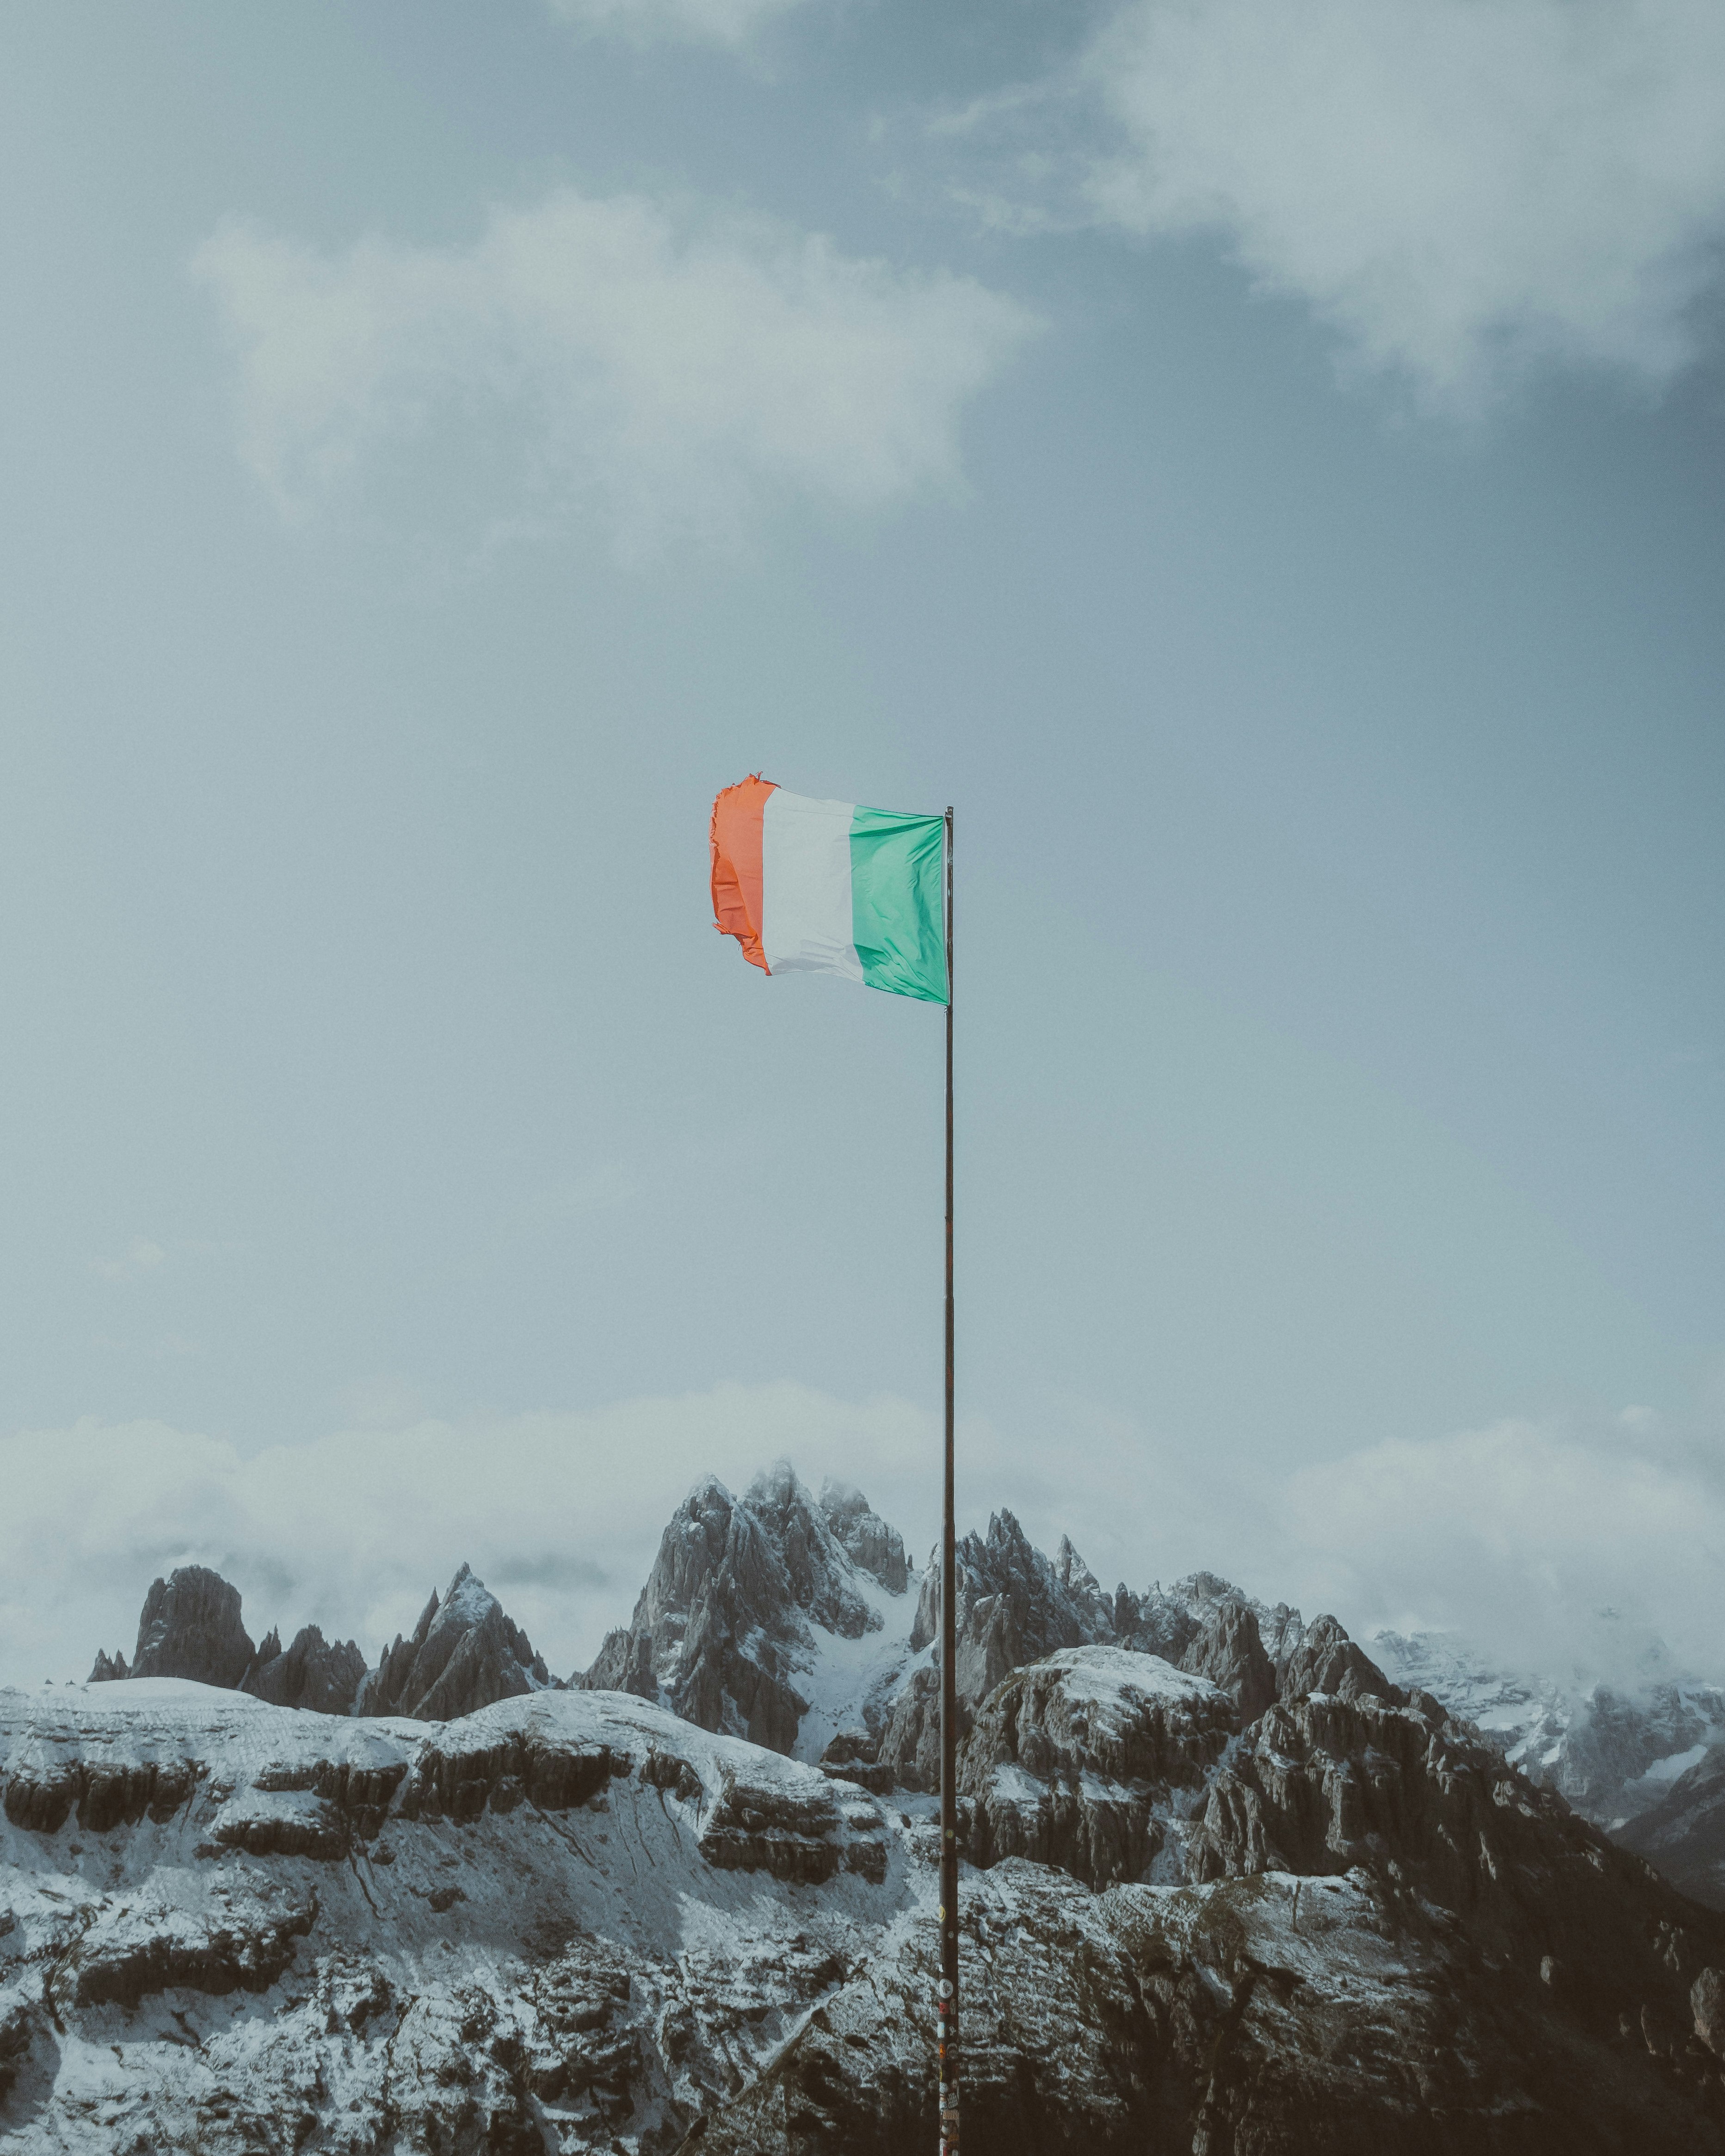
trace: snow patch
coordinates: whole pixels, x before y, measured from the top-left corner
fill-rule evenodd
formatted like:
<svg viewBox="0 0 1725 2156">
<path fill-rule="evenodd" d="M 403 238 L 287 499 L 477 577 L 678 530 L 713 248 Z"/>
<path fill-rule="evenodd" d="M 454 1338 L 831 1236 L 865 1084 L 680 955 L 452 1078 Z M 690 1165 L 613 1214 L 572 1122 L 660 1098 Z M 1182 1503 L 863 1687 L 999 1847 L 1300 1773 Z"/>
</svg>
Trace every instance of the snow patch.
<svg viewBox="0 0 1725 2156">
<path fill-rule="evenodd" d="M 876 1721 L 883 1719 L 887 1702 L 902 1681 L 914 1658 L 910 1644 L 917 1599 L 909 1589 L 896 1595 L 858 1567 L 848 1582 L 877 1620 L 858 1639 L 848 1639 L 811 1622 L 811 1644 L 793 1663 L 793 1681 L 809 1705 L 799 1722 L 793 1757 L 802 1761 L 817 1761 L 839 1731 L 870 1727 L 871 1708 Z"/>
</svg>

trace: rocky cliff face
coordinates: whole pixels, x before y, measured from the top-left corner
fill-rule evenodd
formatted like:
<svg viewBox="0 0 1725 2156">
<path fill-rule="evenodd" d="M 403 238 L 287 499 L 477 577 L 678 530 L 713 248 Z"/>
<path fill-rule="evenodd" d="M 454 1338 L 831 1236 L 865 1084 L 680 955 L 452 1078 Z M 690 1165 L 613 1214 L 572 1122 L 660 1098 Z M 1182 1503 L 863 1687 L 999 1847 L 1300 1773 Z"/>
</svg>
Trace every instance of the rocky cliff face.
<svg viewBox="0 0 1725 2156">
<path fill-rule="evenodd" d="M 1139 1596 L 1122 1584 L 1108 1598 L 1065 1537 L 1053 1561 L 1033 1548 L 1009 1512 L 992 1517 L 987 1537 L 968 1536 L 960 1545 L 957 1666 L 962 1712 L 966 1717 L 1014 1671 L 1044 1656 L 1081 1646 L 1101 1646 L 1173 1663 L 1183 1671 L 1210 1679 L 1248 1718 L 1263 1711 L 1285 1686 L 1307 1690 L 1323 1676 L 1339 1687 L 1392 1690 L 1387 1679 L 1331 1618 L 1320 1619 L 1309 1629 L 1288 1606 L 1254 1603 L 1216 1574 L 1197 1573 L 1166 1591 L 1157 1586 Z M 932 1655 L 908 1672 L 891 1705 L 876 1753 L 889 1781 L 925 1790 L 938 1787 L 938 1685 Z M 913 1645 L 932 1641 L 939 1622 L 938 1572 L 932 1562 L 922 1581 Z M 1268 1625 L 1276 1652 L 1266 1645 L 1261 1625 Z"/>
<path fill-rule="evenodd" d="M 967 1700 L 980 1700 L 1016 1667 L 1061 1649 L 1114 1640 L 1113 1610 L 1091 1574 L 1064 1537 L 1054 1561 L 1032 1547 L 1013 1513 L 1004 1510 L 991 1516 L 987 1534 L 966 1534 L 957 1544 L 957 1665 L 959 1691 Z M 940 1625 L 940 1570 L 937 1551 L 932 1555 L 922 1580 L 911 1645 L 920 1650 L 937 1640 Z"/>
<path fill-rule="evenodd" d="M 1125 1887 L 1088 1895 L 1054 1871 L 1012 1861 L 972 1882 L 963 1916 L 960 1990 L 966 2005 L 964 2138 L 1002 2156 L 1076 2150 L 1240 2156 L 1378 2156 L 1388 2146 L 1430 2156 L 1651 2156 L 1719 2149 L 1718 2061 L 1699 2033 L 1712 1992 L 1705 1971 L 1688 1990 L 1667 1973 L 1640 2001 L 1624 1986 L 1600 2013 L 1584 2017 L 1524 1966 L 1505 1966 L 1459 1922 L 1409 1920 L 1404 1897 L 1372 1873 L 1312 1883 L 1275 1875 L 1235 1878 L 1204 1888 Z M 882 2156 L 927 2145 L 933 2128 L 917 2020 L 932 1974 L 926 1935 L 911 1934 L 828 1996 L 763 2075 L 717 2111 L 689 2148 L 705 2156 Z"/>
<path fill-rule="evenodd" d="M 216 1573 L 203 1566 L 188 1566 L 151 1583 L 142 1609 L 132 1666 L 128 1671 L 123 1655 L 98 1652 L 90 1682 L 134 1677 L 177 1677 L 228 1688 L 237 1687 L 254 1661 L 254 1648 L 242 1623 L 240 1592 Z"/>
<path fill-rule="evenodd" d="M 960 1695 L 971 1702 L 983 1697 L 1013 1670 L 1050 1653 L 1079 1645 L 1108 1644 L 1195 1668 L 1187 1657 L 1193 1650 L 1221 1656 L 1230 1688 L 1245 1682 L 1260 1707 L 1275 1694 L 1276 1675 L 1300 1650 L 1305 1630 L 1297 1610 L 1255 1602 L 1217 1574 L 1197 1572 L 1165 1590 L 1158 1584 L 1138 1594 L 1122 1584 L 1109 1597 L 1065 1537 L 1052 1560 L 1031 1545 L 1014 1514 L 1004 1510 L 991 1517 L 987 1535 L 968 1534 L 957 1545 L 957 1679 Z M 911 1645 L 919 1651 L 934 1643 L 939 1629 L 939 1568 L 935 1553 L 922 1575 Z M 1227 1610 L 1250 1613 L 1253 1625 L 1252 1667 L 1238 1661 L 1240 1616 L 1224 1617 Z"/>
<path fill-rule="evenodd" d="M 297 2152 L 670 2150 L 711 2105 L 742 2085 L 867 1945 L 915 1907 L 919 1866 L 879 1804 L 808 1768 L 685 1724 L 661 1709 L 622 1696 L 542 1692 L 502 1702 L 448 1725 L 290 1713 L 233 1692 L 149 1681 L 0 1700 L 0 2150 L 105 2156 L 195 2148 L 213 2156 Z"/>
<path fill-rule="evenodd" d="M 1228 1694 L 1206 1679 L 1177 1671 L 1162 1659 L 1105 1645 L 1062 1650 L 1009 1676 L 983 1702 L 960 1750 L 958 1781 L 965 1820 L 967 1856 L 983 1866 L 1018 1856 L 1055 1867 L 1094 1887 L 1154 1877 L 1170 1825 L 1199 1800 L 1240 1717 Z"/>
<path fill-rule="evenodd" d="M 468 1566 L 460 1567 L 440 1602 L 434 1591 L 410 1639 L 398 1636 L 377 1667 L 362 1676 L 352 1700 L 352 1712 L 361 1717 L 405 1716 L 424 1721 L 442 1721 L 472 1713 L 499 1701 L 545 1690 L 554 1683 L 542 1657 Z"/>
<path fill-rule="evenodd" d="M 611 1633 L 579 1685 L 587 1689 L 618 1689 L 661 1701 L 700 1728 L 734 1732 L 781 1753 L 819 1749 L 849 1721 L 865 1732 L 885 1722 L 886 1691 L 902 1674 L 908 1576 L 902 1543 L 854 1490 L 829 1483 L 816 1499 L 782 1461 L 737 1499 L 714 1478 L 697 1485 L 672 1518 L 629 1628 Z M 878 1635 L 876 1650 L 842 1652 L 839 1642 L 864 1649 Z"/>
<path fill-rule="evenodd" d="M 822 1763 L 831 1775 L 873 1790 L 932 1790 L 938 1780 L 937 1690 L 932 1648 L 938 1623 L 938 1571 L 932 1561 L 922 1577 L 907 1642 L 882 1636 L 877 1650 L 849 1661 L 824 1651 L 837 1641 L 865 1640 L 907 1581 L 901 1543 L 857 1492 L 827 1488 L 814 1500 L 783 1462 L 738 1502 L 715 1481 L 699 1486 L 673 1519 L 629 1629 L 613 1634 L 581 1683 L 660 1699 L 700 1726 L 722 1728 Z M 1246 1723 L 1276 1703 L 1313 1694 L 1442 1706 L 1462 1719 L 1483 1721 L 1483 1738 L 1604 1826 L 1621 1825 L 1622 1807 L 1655 1804 L 1704 1750 L 1716 1705 L 1725 1727 L 1725 1697 L 1696 1685 L 1664 1684 L 1634 1703 L 1602 1690 L 1567 1699 L 1558 1686 L 1507 1679 L 1431 1636 L 1380 1635 L 1388 1673 L 1329 1616 L 1307 1622 L 1290 1605 L 1255 1601 L 1218 1574 L 1199 1571 L 1169 1586 L 1106 1592 L 1066 1539 L 1051 1558 L 1034 1548 L 1009 1511 L 958 1545 L 958 1680 L 964 1722 L 1014 1673 L 1049 1656 L 1100 1645 L 1159 1659 L 1219 1687 Z M 1070 1831 L 1113 1835 L 1133 1856 L 1165 1829 L 1130 1801 L 1114 1828 L 1079 1820 Z M 1014 1825 L 997 1804 L 994 1849 L 1064 1848 L 1067 1826 Z M 1689 1850 L 1672 1825 L 1659 1842 L 1662 1860 L 1704 1886 L 1712 1859 L 1704 1830 Z M 1086 1877 L 1109 1866 L 1069 1851 L 1063 1859 Z"/>
<path fill-rule="evenodd" d="M 909 1568 L 902 1537 L 875 1512 L 860 1491 L 829 1479 L 823 1486 L 819 1500 L 820 1512 L 834 1537 L 857 1569 L 877 1581 L 890 1594 L 904 1594 L 909 1584 Z"/>
<path fill-rule="evenodd" d="M 1725 1911 L 1725 1744 L 1713 1747 L 1670 1785 L 1667 1794 L 1619 1830 L 1615 1838 L 1623 1846 L 1646 1858 L 1684 1892 L 1712 1909 Z"/>
</svg>

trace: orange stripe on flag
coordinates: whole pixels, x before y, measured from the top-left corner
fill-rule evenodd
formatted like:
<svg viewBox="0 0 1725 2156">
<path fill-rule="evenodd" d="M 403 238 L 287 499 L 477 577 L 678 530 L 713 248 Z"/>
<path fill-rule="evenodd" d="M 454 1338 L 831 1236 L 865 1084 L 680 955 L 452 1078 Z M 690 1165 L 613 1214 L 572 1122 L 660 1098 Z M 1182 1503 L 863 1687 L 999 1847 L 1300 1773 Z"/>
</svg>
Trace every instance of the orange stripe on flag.
<svg viewBox="0 0 1725 2156">
<path fill-rule="evenodd" d="M 716 930 L 736 937 L 747 961 L 764 971 L 769 971 L 760 939 L 763 913 L 762 826 L 765 802 L 776 786 L 757 774 L 722 790 L 715 799 L 711 822 L 711 892 Z"/>
</svg>

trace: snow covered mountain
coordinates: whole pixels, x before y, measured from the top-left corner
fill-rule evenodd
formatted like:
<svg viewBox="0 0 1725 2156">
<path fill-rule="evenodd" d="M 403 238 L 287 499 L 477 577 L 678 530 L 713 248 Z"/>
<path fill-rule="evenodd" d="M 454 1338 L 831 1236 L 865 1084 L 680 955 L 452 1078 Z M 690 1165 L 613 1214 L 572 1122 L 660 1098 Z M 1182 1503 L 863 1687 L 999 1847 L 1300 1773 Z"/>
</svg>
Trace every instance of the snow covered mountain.
<svg viewBox="0 0 1725 2156">
<path fill-rule="evenodd" d="M 673 1516 L 629 1626 L 609 1634 L 590 1670 L 574 1681 L 587 1690 L 621 1690 L 657 1701 L 701 1728 L 732 1732 L 789 1756 L 816 1759 L 840 1733 L 877 1737 L 911 1657 L 915 1610 L 902 1541 L 853 1489 L 829 1481 L 815 1497 L 783 1460 L 757 1477 L 741 1500 L 713 1477 L 699 1483 Z"/>
<path fill-rule="evenodd" d="M 449 1722 L 298 1712 L 182 1681 L 0 1691 L 0 2153 L 137 2156 L 184 2148 L 208 2156 L 891 2156 L 933 2144 L 934 1834 L 924 1798 L 877 1795 L 619 1691 L 534 1691 Z M 1725 2086 L 1725 1921 L 1697 1908 L 1426 1703 L 1282 1682 L 1282 1697 L 1260 1714 L 1163 1658 L 1107 1644 L 1061 1648 L 1011 1674 L 980 1702 L 960 1759 L 968 1858 L 961 1899 L 968 2137 L 993 2156 L 1141 2156 L 1147 2149 L 1358 2156 L 1400 2143 L 1430 2155 L 1717 2155 Z M 1329 1633 L 1321 1655 L 1355 1681 L 1366 1658 Z"/>
<path fill-rule="evenodd" d="M 89 1682 L 180 1678 L 243 1692 L 275 1705 L 328 1713 L 446 1718 L 555 1683 L 541 1657 L 468 1566 L 462 1565 L 442 1599 L 434 1591 L 410 1640 L 398 1637 L 370 1673 L 356 1642 L 326 1642 L 318 1626 L 304 1626 L 285 1650 L 275 1629 L 255 1650 L 243 1625 L 240 1590 L 208 1568 L 188 1565 L 152 1584 L 142 1609 L 133 1665 L 128 1669 L 123 1655 L 98 1652 Z"/>
<path fill-rule="evenodd" d="M 1643 1851 L 1702 1899 L 1725 1902 L 1708 1794 L 1725 1735 L 1725 1691 L 1679 1678 L 1654 1658 L 1637 1692 L 1503 1672 L 1453 1635 L 1375 1635 L 1381 1669 L 1328 1617 L 1307 1625 L 1297 1609 L 1256 1601 L 1214 1573 L 1107 1594 L 1066 1539 L 1051 1558 L 1034 1548 L 1009 1511 L 959 1544 L 958 1678 L 967 1717 L 1024 1668 L 1071 1649 L 1105 1647 L 1158 1658 L 1217 1685 L 1246 1717 L 1304 1691 L 1434 1699 L 1478 1731 L 1512 1763 L 1636 1849 L 1634 1822 L 1657 1813 Z M 737 1498 L 711 1477 L 698 1484 L 672 1517 L 629 1625 L 608 1635 L 593 1666 L 570 1683 L 649 1698 L 703 1729 L 746 1738 L 875 1793 L 932 1789 L 937 1777 L 937 1707 L 932 1643 L 938 1623 L 938 1573 L 933 1560 L 913 1584 L 901 1538 L 855 1490 L 829 1483 L 814 1496 L 782 1460 Z M 186 1567 L 152 1585 L 141 1616 L 134 1664 L 99 1655 L 92 1681 L 143 1674 L 197 1678 L 239 1689 L 276 1704 L 326 1712 L 444 1720 L 556 1685 L 541 1656 L 466 1567 L 368 1673 L 359 1650 L 305 1626 L 285 1650 L 274 1633 L 255 1650 L 242 1622 L 239 1590 L 205 1568 Z"/>
<path fill-rule="evenodd" d="M 672 1519 L 629 1627 L 612 1635 L 579 1684 L 652 1697 L 700 1726 L 744 1736 L 875 1790 L 933 1789 L 937 1780 L 938 1567 L 932 1553 L 911 1610 L 902 1543 L 858 1493 L 827 1486 L 816 1498 L 781 1461 L 738 1500 L 711 1479 L 697 1486 Z M 957 1684 L 967 1715 L 1026 1666 L 1072 1648 L 1110 1647 L 1163 1658 L 1184 1672 L 1213 1680 L 1247 1716 L 1306 1691 L 1430 1698 L 1468 1723 L 1538 1784 L 1552 1787 L 1598 1825 L 1619 1830 L 1663 1799 L 1725 1734 L 1725 1692 L 1654 1671 L 1640 1696 L 1503 1673 L 1452 1635 L 1378 1634 L 1369 1656 L 1328 1616 L 1308 1622 L 1288 1604 L 1259 1602 L 1213 1572 L 1107 1594 L 1065 1537 L 1052 1558 L 1034 1548 L 1009 1511 L 958 1543 Z M 1681 1845 L 1681 1807 L 1672 1814 L 1656 1857 L 1696 1892 L 1714 1897 L 1707 1840 Z"/>
<path fill-rule="evenodd" d="M 1641 1686 L 1632 1691 L 1595 1683 L 1510 1673 L 1495 1666 L 1459 1635 L 1429 1632 L 1407 1635 L 1385 1631 L 1373 1635 L 1369 1645 L 1386 1671 L 1400 1684 L 1427 1689 L 1454 1714 L 1473 1723 L 1534 1782 L 1558 1789 L 1578 1810 L 1609 1830 L 1620 1830 L 1666 1799 L 1679 1779 L 1725 1740 L 1725 1689 L 1671 1675 L 1656 1650 Z"/>
<path fill-rule="evenodd" d="M 1122 1583 L 1109 1597 L 1065 1537 L 1053 1560 L 1032 1546 L 1010 1511 L 992 1515 L 986 1535 L 967 1534 L 957 1545 L 957 1679 L 962 1705 L 970 1712 L 1017 1670 L 1064 1649 L 1101 1646 L 1165 1659 L 1188 1672 L 1210 1678 L 1249 1716 L 1262 1712 L 1282 1691 L 1325 1687 L 1340 1692 L 1389 1690 L 1382 1674 L 1330 1617 L 1307 1627 L 1296 1609 L 1254 1601 L 1217 1574 L 1197 1572 L 1164 1590 L 1158 1583 L 1140 1594 Z M 896 1693 L 875 1753 L 888 1785 L 934 1788 L 938 1773 L 938 1687 L 933 1644 L 939 1626 L 939 1572 L 934 1556 L 923 1575 L 911 1644 L 917 1656 Z"/>
<path fill-rule="evenodd" d="M 1623 1846 L 1645 1857 L 1683 1892 L 1707 1907 L 1725 1912 L 1725 1745 L 1714 1745 L 1671 1782 L 1666 1792 L 1614 1836 Z"/>
</svg>

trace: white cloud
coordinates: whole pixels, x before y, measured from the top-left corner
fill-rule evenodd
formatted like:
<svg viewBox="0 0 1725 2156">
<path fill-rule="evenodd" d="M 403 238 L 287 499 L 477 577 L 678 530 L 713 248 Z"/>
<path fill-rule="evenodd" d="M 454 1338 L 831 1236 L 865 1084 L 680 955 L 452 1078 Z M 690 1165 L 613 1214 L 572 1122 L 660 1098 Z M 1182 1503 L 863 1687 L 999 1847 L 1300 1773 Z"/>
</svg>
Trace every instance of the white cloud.
<svg viewBox="0 0 1725 2156">
<path fill-rule="evenodd" d="M 788 1455 L 811 1484 L 828 1474 L 860 1483 L 921 1562 L 937 1531 L 939 1430 L 936 1415 L 891 1397 L 855 1404 L 787 1383 L 624 1402 L 593 1412 L 383 1424 L 374 1414 L 311 1442 L 241 1456 L 230 1443 L 152 1424 L 78 1425 L 0 1441 L 0 1682 L 84 1676 L 97 1648 L 131 1650 L 150 1578 L 186 1561 L 211 1563 L 241 1588 L 252 1636 L 312 1620 L 376 1656 L 464 1560 L 473 1563 L 561 1675 L 588 1663 L 607 1629 L 627 1620 L 672 1509 L 696 1476 L 712 1471 L 738 1491 L 773 1458 Z M 1684 1451 L 1644 1409 L 1594 1429 L 1517 1420 L 1428 1440 L 1394 1440 L 1290 1472 L 1246 1469 L 1205 1449 L 1153 1443 L 1118 1418 L 1071 1416 L 1065 1430 L 1007 1436 L 983 1421 L 960 1425 L 960 1526 L 1009 1505 L 1045 1549 L 1066 1532 L 1108 1586 L 1210 1568 L 1256 1594 L 1335 1613 L 1360 1636 L 1380 1625 L 1462 1629 L 1509 1666 L 1626 1679 L 1645 1640 L 1656 1635 L 1697 1675 L 1725 1679 L 1716 1612 L 1725 1549 L 1725 1481 L 1717 1446 Z"/>
<path fill-rule="evenodd" d="M 731 540 L 768 501 L 794 496 L 865 511 L 958 480 L 958 413 L 1033 328 L 1022 308 L 969 279 L 844 255 L 826 239 L 762 219 L 703 217 L 629 196 L 598 201 L 564 187 L 529 208 L 496 210 L 473 244 L 423 248 L 370 237 L 332 256 L 236 221 L 223 224 L 198 251 L 193 268 L 217 295 L 240 365 L 241 451 L 285 509 L 305 509 L 393 444 L 408 444 L 422 475 L 433 430 L 458 463 L 461 439 L 481 444 L 485 473 L 512 462 L 516 501 L 580 499 L 603 515 L 627 552 L 680 528 Z"/>
<path fill-rule="evenodd" d="M 801 0 L 547 0 L 553 15 L 572 26 L 593 33 L 614 35 L 638 44 L 666 41 L 700 42 L 735 47 L 743 44 L 768 22 L 801 4 Z"/>
<path fill-rule="evenodd" d="M 1024 108 L 1051 141 L 1071 92 L 1101 101 L 1117 135 L 1111 153 L 1083 158 L 1080 190 L 1095 218 L 1144 235 L 1217 231 L 1262 287 L 1303 299 L 1368 366 L 1400 370 L 1432 402 L 1471 408 L 1537 362 L 1603 366 L 1658 386 L 1694 359 L 1701 341 L 1697 309 L 1715 282 L 1725 230 L 1725 8 L 1706 0 L 1129 0 L 1094 41 L 1060 95 Z"/>
<path fill-rule="evenodd" d="M 118 1258 L 90 1260 L 90 1270 L 100 1277 L 118 1281 L 140 1277 L 158 1270 L 166 1261 L 167 1253 L 159 1245 L 142 1237 L 135 1237 L 124 1254 Z"/>
<path fill-rule="evenodd" d="M 0 1682 L 85 1676 L 98 1647 L 131 1653 L 142 1597 L 152 1577 L 188 1561 L 211 1564 L 240 1587 L 251 1635 L 316 1621 L 328 1633 L 357 1636 L 371 1659 L 465 1560 L 492 1586 L 560 1675 L 590 1660 L 607 1628 L 627 1620 L 671 1511 L 698 1475 L 713 1471 L 738 1490 L 775 1456 L 790 1455 L 807 1478 L 853 1476 L 870 1462 L 870 1495 L 906 1528 L 932 1532 L 926 1511 L 939 1442 L 934 1419 L 891 1398 L 853 1406 L 789 1383 L 630 1401 L 593 1414 L 541 1414 L 456 1424 L 426 1419 L 380 1428 L 369 1396 L 352 1403 L 365 1419 L 304 1445 L 271 1447 L 244 1458 L 230 1442 L 156 1424 L 80 1423 L 65 1430 L 23 1432 L 0 1442 Z"/>
<path fill-rule="evenodd" d="M 1683 1666 L 1717 1679 L 1725 1676 L 1717 1614 L 1725 1568 L 1725 1484 L 1717 1446 L 1689 1450 L 1667 1441 L 1647 1409 L 1634 1409 L 1598 1429 L 1516 1419 L 1431 1440 L 1394 1440 L 1295 1474 L 1284 1494 L 1282 1517 L 1308 1593 L 1345 1609 L 1357 1628 L 1437 1626 L 1468 1632 L 1512 1666 L 1629 1681 L 1649 1640 L 1662 1640 Z"/>
</svg>

